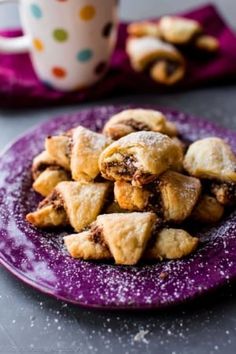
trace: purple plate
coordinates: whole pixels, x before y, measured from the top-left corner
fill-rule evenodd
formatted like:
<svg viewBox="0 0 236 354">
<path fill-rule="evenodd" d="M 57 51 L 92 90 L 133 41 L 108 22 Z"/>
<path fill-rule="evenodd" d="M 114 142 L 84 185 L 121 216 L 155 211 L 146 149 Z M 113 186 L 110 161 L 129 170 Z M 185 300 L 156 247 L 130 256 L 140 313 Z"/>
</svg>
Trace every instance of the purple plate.
<svg viewBox="0 0 236 354">
<path fill-rule="evenodd" d="M 112 264 L 80 261 L 71 259 L 63 247 L 62 237 L 66 232 L 47 232 L 34 229 L 25 222 L 25 215 L 36 207 L 39 198 L 31 188 L 31 176 L 30 169 L 32 158 L 42 150 L 44 138 L 48 135 L 58 133 L 80 124 L 95 130 L 100 130 L 106 120 L 113 114 L 118 112 L 127 107 L 118 107 L 110 106 L 85 110 L 75 114 L 63 116 L 42 124 L 13 143 L 0 159 L 0 261 L 6 268 L 26 283 L 43 292 L 72 303 L 87 307 L 117 309 L 131 309 L 159 308 L 193 298 L 219 286 L 236 277 L 236 211 L 226 216 L 222 223 L 214 227 L 202 230 L 194 230 L 200 237 L 202 246 L 190 257 L 182 260 L 135 266 L 116 266 Z M 208 136 L 219 136 L 227 140 L 236 152 L 236 133 L 210 123 L 185 114 L 168 110 L 163 110 L 170 120 L 176 122 L 184 138 L 191 141 Z M 159 275 L 163 272 L 168 275 L 164 278 Z"/>
</svg>

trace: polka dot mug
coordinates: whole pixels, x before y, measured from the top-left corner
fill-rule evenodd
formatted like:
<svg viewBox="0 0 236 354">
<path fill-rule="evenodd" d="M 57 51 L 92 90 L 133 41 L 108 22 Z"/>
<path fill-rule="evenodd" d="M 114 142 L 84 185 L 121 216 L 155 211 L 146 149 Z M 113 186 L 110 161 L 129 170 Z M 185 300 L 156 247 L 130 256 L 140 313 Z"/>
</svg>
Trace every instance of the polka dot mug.
<svg viewBox="0 0 236 354">
<path fill-rule="evenodd" d="M 13 53 L 17 53 L 29 51 L 32 61 L 33 66 L 38 77 L 43 83 L 53 88 L 64 91 L 70 91 L 90 86 L 98 81 L 105 73 L 116 42 L 118 19 L 118 0 L 18 0 L 20 4 L 20 15 L 24 36 L 16 38 L 6 38 L 0 37 L 0 52 Z M 0 0 L 0 4 L 6 2 L 12 2 L 12 0 Z"/>
</svg>

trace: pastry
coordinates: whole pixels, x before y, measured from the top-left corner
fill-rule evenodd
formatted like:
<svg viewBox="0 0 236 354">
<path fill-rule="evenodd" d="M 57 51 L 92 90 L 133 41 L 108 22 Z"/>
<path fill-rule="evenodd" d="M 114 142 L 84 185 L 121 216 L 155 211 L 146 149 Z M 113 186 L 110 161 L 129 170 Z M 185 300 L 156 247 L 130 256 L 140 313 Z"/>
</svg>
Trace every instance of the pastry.
<svg viewBox="0 0 236 354">
<path fill-rule="evenodd" d="M 172 141 L 179 146 L 183 154 L 184 155 L 186 151 L 187 147 L 187 144 L 179 138 L 177 137 L 172 137 Z"/>
<path fill-rule="evenodd" d="M 63 135 L 59 136 L 47 137 L 45 145 L 46 149 L 50 156 L 56 160 L 59 165 L 71 171 L 72 178 L 77 181 L 91 181 L 95 179 L 99 173 L 98 162 L 99 155 L 102 151 L 111 141 L 102 135 L 89 130 L 81 126 L 73 129 L 65 136 Z"/>
<path fill-rule="evenodd" d="M 197 21 L 185 18 L 172 16 L 163 16 L 159 22 L 159 28 L 163 39 L 168 42 L 176 45 L 180 45 L 187 44 L 193 40 L 193 38 L 202 33 L 203 30 L 201 26 Z"/>
<path fill-rule="evenodd" d="M 199 242 L 198 238 L 192 236 L 184 230 L 180 229 L 166 228 L 157 233 L 157 234 L 147 249 L 144 255 L 144 258 L 153 260 L 174 259 L 178 259 L 188 255 L 192 253 L 196 249 Z"/>
<path fill-rule="evenodd" d="M 34 212 L 27 215 L 27 220 L 36 226 L 41 227 L 58 226 L 53 223 L 50 226 L 50 216 L 49 221 L 45 226 L 37 223 L 37 218 L 38 214 L 42 215 L 43 209 L 47 208 L 45 212 L 48 212 L 48 206 L 53 205 L 55 210 L 54 213 L 62 209 L 65 211 L 69 224 L 73 227 L 75 231 L 79 232 L 93 222 L 101 211 L 105 203 L 110 188 L 109 183 L 95 183 L 73 182 L 60 182 L 51 195 L 39 204 L 39 209 Z"/>
<path fill-rule="evenodd" d="M 161 112 L 153 110 L 145 109 L 127 109 L 111 117 L 105 125 L 103 131 L 105 135 L 115 140 L 120 138 L 133 132 L 142 131 L 150 131 L 159 132 L 171 136 L 176 136 L 178 132 L 176 127 L 174 123 L 168 122 L 165 116 Z"/>
<path fill-rule="evenodd" d="M 53 166 L 48 168 L 40 174 L 33 184 L 33 189 L 40 194 L 45 197 L 49 195 L 57 185 L 59 183 L 63 181 L 68 181 L 71 179 L 69 173 L 63 169 L 57 166 Z"/>
<path fill-rule="evenodd" d="M 57 136 L 47 137 L 45 145 L 46 150 L 33 159 L 32 173 L 34 181 L 33 188 L 46 197 L 39 204 L 37 210 L 26 215 L 26 219 L 31 225 L 41 228 L 72 227 L 76 233 L 64 237 L 64 244 L 70 256 L 77 259 L 101 261 L 106 260 L 114 260 L 117 265 L 135 265 L 141 260 L 170 260 L 179 259 L 192 253 L 197 247 L 200 240 L 183 230 L 170 227 L 186 220 L 206 224 L 214 224 L 223 218 L 224 210 L 236 204 L 236 156 L 230 147 L 224 140 L 215 137 L 202 139 L 191 144 L 186 152 L 186 145 L 177 137 L 178 132 L 175 125 L 167 120 L 164 114 L 158 111 L 142 109 L 128 109 L 111 117 L 103 129 L 104 135 L 93 132 L 80 126 Z M 105 182 L 104 178 L 112 182 Z"/>
<path fill-rule="evenodd" d="M 183 156 L 180 147 L 167 136 L 160 133 L 148 132 L 135 132 L 137 133 L 132 133 L 114 142 L 104 150 L 100 156 L 99 161 L 100 170 L 104 178 L 116 181 L 122 180 L 129 181 L 135 186 L 140 186 L 151 182 L 168 169 L 179 170 L 182 168 L 182 162 Z"/>
<path fill-rule="evenodd" d="M 185 220 L 191 213 L 199 198 L 201 191 L 201 183 L 197 178 L 189 177 L 173 171 L 167 171 L 159 177 L 156 181 L 142 188 L 133 186 L 128 182 L 120 181 L 115 182 L 114 192 L 115 198 L 121 208 L 130 211 L 153 211 L 165 222 L 179 223 Z"/>
<path fill-rule="evenodd" d="M 128 34 L 132 36 L 138 37 L 149 36 L 160 38 L 161 36 L 160 27 L 159 29 L 159 24 L 154 22 L 142 21 L 144 22 L 134 22 L 128 25 L 127 30 Z"/>
<path fill-rule="evenodd" d="M 196 38 L 194 42 L 194 46 L 198 49 L 205 52 L 214 53 L 218 51 L 219 49 L 219 41 L 215 37 L 208 35 L 200 35 L 200 36 Z"/>
<path fill-rule="evenodd" d="M 151 192 L 142 188 L 137 187 L 133 186 L 128 182 L 122 181 L 119 181 L 115 182 L 114 190 L 115 200 L 117 201 L 120 208 L 132 211 L 141 211 L 147 208 L 151 194 Z"/>
<path fill-rule="evenodd" d="M 49 167 L 54 166 L 58 166 L 55 160 L 49 155 L 47 151 L 43 151 L 33 159 L 32 168 L 32 175 L 34 180 L 36 180 L 39 175 Z"/>
<path fill-rule="evenodd" d="M 215 137 L 209 137 L 195 142 L 191 144 L 185 156 L 184 161 L 184 167 L 189 174 L 196 177 L 210 179 L 214 179 L 225 182 L 231 182 L 236 183 L 236 157 L 231 148 L 225 141 L 219 138 Z"/>
<path fill-rule="evenodd" d="M 32 213 L 27 214 L 26 219 L 29 223 L 39 228 L 52 228 L 60 226 L 61 227 L 68 225 L 68 222 L 66 214 L 63 208 L 60 208 L 56 209 L 53 205 L 49 205 L 42 208 L 40 208 L 36 211 Z"/>
<path fill-rule="evenodd" d="M 92 232 L 90 230 L 79 233 L 67 236 L 64 237 L 64 242 L 67 249 L 72 258 L 78 258 L 86 260 L 100 260 L 111 259 L 112 256 L 108 248 L 104 244 L 100 242 L 96 242 L 95 238 L 93 236 Z"/>
<path fill-rule="evenodd" d="M 97 217 L 96 224 L 101 230 L 102 235 L 112 254 L 117 264 L 136 264 L 140 259 L 152 232 L 156 219 L 155 213 L 126 213 L 124 214 L 117 214 L 101 215 Z"/>
<path fill-rule="evenodd" d="M 27 214 L 26 219 L 29 223 L 39 228 L 52 228 L 60 226 L 65 226 L 69 224 L 69 222 L 61 199 L 55 189 L 49 196 L 40 203 L 36 211 Z"/>
<path fill-rule="evenodd" d="M 152 79 L 163 84 L 168 85 L 172 85 L 180 81 L 184 76 L 185 72 L 184 63 L 183 63 L 182 67 L 181 64 L 177 62 L 173 61 L 160 60 L 156 62 L 155 62 L 151 68 L 150 71 L 150 75 Z"/>
<path fill-rule="evenodd" d="M 32 173 L 34 181 L 33 185 L 33 189 L 40 194 L 45 197 L 49 195 L 53 190 L 57 184 L 63 181 L 67 181 L 71 179 L 70 174 L 65 170 L 61 167 L 57 165 L 55 160 L 51 158 L 47 151 L 44 151 L 34 158 L 32 166 Z"/>
<path fill-rule="evenodd" d="M 136 264 L 140 259 L 146 247 L 146 245 L 151 236 L 151 235 L 156 219 L 155 213 L 137 213 L 113 214 L 99 215 L 95 223 L 96 227 L 105 243 L 108 247 L 117 264 L 129 265 Z"/>
<path fill-rule="evenodd" d="M 96 133 L 89 130 L 80 126 L 73 130 L 72 137 L 71 161 L 70 165 L 73 179 L 78 181 L 83 180 L 87 181 L 91 181 L 95 179 L 99 173 L 98 160 L 101 153 L 110 142 L 110 140 L 105 137 L 101 134 Z"/>
<path fill-rule="evenodd" d="M 191 219 L 204 224 L 214 224 L 218 222 L 222 219 L 224 212 L 224 208 L 217 200 L 217 199 L 211 196 L 207 195 L 203 195 L 198 202 L 194 209 L 192 214 L 191 215 Z"/>
<path fill-rule="evenodd" d="M 159 182 L 157 179 L 153 182 L 141 187 L 133 186 L 130 182 L 122 181 L 116 181 L 114 185 L 114 191 L 115 199 L 122 210 L 126 211 L 150 211 L 154 212 L 164 221 L 163 213 L 163 209 L 161 200 L 160 196 L 159 185 L 158 187 Z"/>
<path fill-rule="evenodd" d="M 58 165 L 62 167 L 67 170 L 70 170 L 70 155 L 71 139 L 69 136 L 65 135 L 61 135 L 57 136 L 49 136 L 45 141 L 45 149 L 52 159 L 54 159 Z"/>
<path fill-rule="evenodd" d="M 178 223 L 184 221 L 191 213 L 193 209 L 197 202 L 201 192 L 201 182 L 197 178 L 186 176 L 182 174 L 172 171 L 168 171 L 159 177 L 159 186 L 162 203 L 163 213 L 164 220 Z"/>
<path fill-rule="evenodd" d="M 134 234 L 135 230 L 134 225 L 129 224 L 131 216 L 135 216 L 135 221 L 138 213 L 134 213 L 130 214 L 125 214 L 127 221 L 129 218 L 128 229 L 132 231 L 131 238 L 129 238 L 126 229 L 122 230 L 127 234 L 122 234 L 119 239 L 110 237 L 110 246 L 114 253 L 112 254 L 106 244 L 102 240 L 107 230 L 113 232 L 113 228 L 109 224 L 109 220 L 105 221 L 105 228 L 101 227 L 101 228 L 93 226 L 95 228 L 84 232 L 64 237 L 64 242 L 68 252 L 74 258 L 78 258 L 86 260 L 103 260 L 115 258 L 116 264 L 125 265 L 136 265 L 141 258 L 152 260 L 175 259 L 179 259 L 190 254 L 196 249 L 199 242 L 198 238 L 192 236 L 185 231 L 180 229 L 173 229 L 167 228 L 158 232 L 148 245 L 148 240 L 150 237 L 150 232 L 149 228 L 146 224 L 142 227 L 147 229 L 139 236 Z M 102 239 L 96 237 L 96 233 L 101 234 Z M 148 223 L 147 218 L 144 222 Z M 137 221 L 141 223 L 141 219 Z"/>
<path fill-rule="evenodd" d="M 157 38 L 152 37 L 148 37 L 134 38 L 128 38 L 127 43 L 126 50 L 129 57 L 132 68 L 136 71 L 141 72 L 149 69 L 151 77 L 156 81 L 163 84 L 168 85 L 174 84 L 182 79 L 186 71 L 185 66 L 185 61 L 182 55 L 173 45 L 164 42 Z"/>
<path fill-rule="evenodd" d="M 65 209 L 67 213 L 70 223 L 74 230 L 78 232 L 95 220 L 97 216 L 101 211 L 106 201 L 110 186 L 109 183 L 95 183 L 73 182 L 62 182 L 56 188 L 63 200 Z"/>
<path fill-rule="evenodd" d="M 236 183 L 223 182 L 219 182 L 213 181 L 211 184 L 210 189 L 211 193 L 215 196 L 218 202 L 222 204 L 227 206 L 231 206 L 236 204 Z"/>
</svg>

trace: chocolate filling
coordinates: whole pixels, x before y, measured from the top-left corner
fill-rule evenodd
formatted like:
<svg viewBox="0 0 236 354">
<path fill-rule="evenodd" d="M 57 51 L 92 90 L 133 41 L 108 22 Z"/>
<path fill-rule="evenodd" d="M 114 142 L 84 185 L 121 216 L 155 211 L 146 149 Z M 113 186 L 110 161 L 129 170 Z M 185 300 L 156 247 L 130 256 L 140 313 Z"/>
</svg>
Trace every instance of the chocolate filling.
<svg viewBox="0 0 236 354">
<path fill-rule="evenodd" d="M 148 204 L 145 211 L 150 211 L 155 212 L 159 219 L 158 223 L 160 223 L 160 220 L 162 220 L 163 222 L 164 214 L 161 195 L 159 187 L 159 183 L 161 183 L 157 180 L 152 183 L 148 185 L 147 184 L 147 188 L 150 192 L 150 196 L 148 202 Z"/>
<path fill-rule="evenodd" d="M 108 175 L 110 170 L 115 168 L 116 169 L 115 173 L 119 175 L 125 179 L 126 180 L 134 180 L 137 184 L 141 185 L 148 184 L 152 182 L 156 179 L 156 175 L 153 175 L 149 173 L 146 173 L 139 171 L 137 167 L 135 166 L 136 160 L 133 156 L 123 156 L 123 157 L 122 161 L 114 161 L 105 163 L 105 167 L 108 171 Z M 112 172 L 111 175 L 112 177 Z"/>
<path fill-rule="evenodd" d="M 166 61 L 167 65 L 166 66 L 166 73 L 167 77 L 169 77 L 173 75 L 177 70 L 179 66 L 180 65 L 176 62 L 172 61 Z"/>
<path fill-rule="evenodd" d="M 33 165 L 32 168 L 32 175 L 34 180 L 36 180 L 42 172 L 44 172 L 50 165 L 46 163 L 41 163 L 37 165 Z"/>
<path fill-rule="evenodd" d="M 64 203 L 63 199 L 60 194 L 55 189 L 50 195 L 39 203 L 38 208 L 39 209 L 41 209 L 47 206 L 52 205 L 54 209 L 60 211 L 60 210 L 64 210 Z"/>
<path fill-rule="evenodd" d="M 123 157 L 122 161 L 113 161 L 105 163 L 105 168 L 109 170 L 110 169 L 114 169 L 115 167 L 115 173 L 120 175 L 121 176 L 126 177 L 130 177 L 132 180 L 132 177 L 135 173 L 137 171 L 137 167 L 133 166 L 136 161 L 133 156 L 123 156 Z"/>
<path fill-rule="evenodd" d="M 167 78 L 168 78 L 175 74 L 175 73 L 179 68 L 181 64 L 176 59 L 176 61 L 168 59 L 167 59 L 164 57 L 157 59 L 156 59 L 149 63 L 148 67 L 147 65 L 145 72 L 146 71 L 148 74 L 153 67 L 153 65 L 160 63 L 162 63 L 166 64 L 164 70 Z"/>
<path fill-rule="evenodd" d="M 57 165 L 51 165 L 44 163 L 34 167 L 33 165 L 32 170 L 33 179 L 36 180 L 46 169 L 52 171 L 61 171 L 59 170 L 66 172 L 68 176 L 68 178 L 70 177 L 70 173 L 67 171 L 63 170 L 63 168 Z"/>
<path fill-rule="evenodd" d="M 68 158 L 70 161 L 72 152 L 73 144 L 73 140 L 74 139 L 70 138 L 67 145 L 65 153 L 67 158 Z"/>
<path fill-rule="evenodd" d="M 108 248 L 107 245 L 104 240 L 103 234 L 103 230 L 101 226 L 98 226 L 95 222 L 91 227 L 91 234 L 90 238 L 92 242 L 99 244 L 104 247 Z"/>
<path fill-rule="evenodd" d="M 130 127 L 135 131 L 149 131 L 151 130 L 149 126 L 146 124 L 142 122 L 140 122 L 134 119 L 135 118 L 130 118 L 130 119 L 118 122 L 125 125 L 126 125 Z"/>
<path fill-rule="evenodd" d="M 133 179 L 138 185 L 142 185 L 151 183 L 152 182 L 156 179 L 156 175 L 153 175 L 149 173 L 143 173 L 138 171 L 134 174 Z"/>
<path fill-rule="evenodd" d="M 147 245 L 147 249 L 152 248 L 155 244 L 157 237 L 158 233 L 163 229 L 164 225 L 162 221 L 163 220 L 158 219 L 157 220 L 153 227 L 150 239 L 149 240 Z"/>
</svg>

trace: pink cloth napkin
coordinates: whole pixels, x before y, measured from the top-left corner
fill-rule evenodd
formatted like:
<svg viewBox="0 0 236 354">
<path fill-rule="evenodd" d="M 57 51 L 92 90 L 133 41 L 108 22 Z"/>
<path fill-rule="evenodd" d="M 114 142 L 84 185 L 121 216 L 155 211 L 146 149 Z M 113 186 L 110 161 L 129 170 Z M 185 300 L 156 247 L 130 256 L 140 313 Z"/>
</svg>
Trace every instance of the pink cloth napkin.
<svg viewBox="0 0 236 354">
<path fill-rule="evenodd" d="M 174 87 L 167 89 L 151 80 L 147 75 L 134 72 L 130 66 L 128 58 L 125 52 L 125 43 L 127 35 L 126 30 L 127 24 L 121 23 L 119 29 L 119 33 L 117 45 L 111 61 L 109 70 L 105 78 L 94 86 L 84 90 L 71 93 L 63 93 L 49 88 L 40 83 L 33 70 L 28 54 L 22 54 L 12 55 L 0 54 L 0 107 L 9 107 L 14 108 L 23 107 L 66 104 L 76 103 L 108 97 L 119 94 L 148 93 L 146 92 L 158 93 L 183 89 L 187 89 L 199 86 L 219 83 L 236 81 L 236 36 L 224 21 L 214 6 L 207 5 L 203 7 L 181 15 L 199 21 L 202 25 L 206 33 L 213 35 L 219 39 L 220 43 L 220 50 L 217 55 L 209 58 L 188 54 L 188 72 L 185 79 L 181 83 Z M 5 36 L 15 36 L 21 34 L 20 30 L 13 30 L 0 33 Z"/>
</svg>

